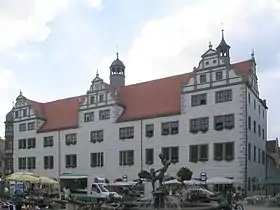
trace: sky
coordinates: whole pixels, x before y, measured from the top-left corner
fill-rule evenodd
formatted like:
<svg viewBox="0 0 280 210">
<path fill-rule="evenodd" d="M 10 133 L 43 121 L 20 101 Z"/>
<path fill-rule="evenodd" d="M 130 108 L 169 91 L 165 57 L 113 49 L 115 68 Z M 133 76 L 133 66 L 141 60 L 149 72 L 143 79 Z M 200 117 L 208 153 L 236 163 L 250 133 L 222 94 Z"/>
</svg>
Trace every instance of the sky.
<svg viewBox="0 0 280 210">
<path fill-rule="evenodd" d="M 261 98 L 266 99 L 268 106 L 268 137 L 273 140 L 279 135 L 278 128 L 280 127 L 278 107 L 280 103 L 280 97 L 277 97 L 280 83 L 280 49 L 279 45 L 280 29 L 280 0 L 237 0 L 233 1 L 217 0 L 51 0 L 0 0 L 0 7 L 0 115 L 0 136 L 4 137 L 4 123 L 6 113 L 12 109 L 13 103 L 21 90 L 24 96 L 32 100 L 43 102 L 84 94 L 89 89 L 90 83 L 98 70 L 100 77 L 108 82 L 109 76 L 109 66 L 116 57 L 117 48 L 120 59 L 126 64 L 126 83 L 131 84 L 168 76 L 190 72 L 198 64 L 200 57 L 208 48 L 209 40 L 216 47 L 221 37 L 221 29 L 225 29 L 225 37 L 227 42 L 231 47 L 231 58 L 232 62 L 249 59 L 253 48 L 255 53 Z"/>
</svg>

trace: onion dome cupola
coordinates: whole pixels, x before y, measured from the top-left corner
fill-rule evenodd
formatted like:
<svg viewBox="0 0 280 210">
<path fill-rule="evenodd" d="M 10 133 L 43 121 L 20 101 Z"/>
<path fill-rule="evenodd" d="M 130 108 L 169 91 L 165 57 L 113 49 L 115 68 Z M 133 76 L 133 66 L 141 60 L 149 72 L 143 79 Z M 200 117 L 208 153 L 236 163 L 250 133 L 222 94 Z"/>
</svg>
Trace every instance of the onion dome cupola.
<svg viewBox="0 0 280 210">
<path fill-rule="evenodd" d="M 222 30 L 222 38 L 220 43 L 216 49 L 219 56 L 221 57 L 225 57 L 229 58 L 230 57 L 230 53 L 229 52 L 231 47 L 226 43 L 224 36 L 224 30 Z"/>
<path fill-rule="evenodd" d="M 117 57 L 112 63 L 109 68 L 110 68 L 110 86 L 113 88 L 119 88 L 123 86 L 125 86 L 125 66 L 121 60 L 119 58 L 119 53 L 116 53 Z"/>
</svg>

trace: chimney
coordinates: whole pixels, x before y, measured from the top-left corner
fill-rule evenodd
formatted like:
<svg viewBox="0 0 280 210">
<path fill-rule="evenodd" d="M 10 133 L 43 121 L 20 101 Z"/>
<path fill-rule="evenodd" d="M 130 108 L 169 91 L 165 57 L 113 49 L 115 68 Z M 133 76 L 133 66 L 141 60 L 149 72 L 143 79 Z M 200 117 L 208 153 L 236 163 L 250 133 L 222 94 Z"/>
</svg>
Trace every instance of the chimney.
<svg viewBox="0 0 280 210">
<path fill-rule="evenodd" d="M 266 107 L 266 100 L 264 98 L 263 102 L 265 105 Z"/>
</svg>

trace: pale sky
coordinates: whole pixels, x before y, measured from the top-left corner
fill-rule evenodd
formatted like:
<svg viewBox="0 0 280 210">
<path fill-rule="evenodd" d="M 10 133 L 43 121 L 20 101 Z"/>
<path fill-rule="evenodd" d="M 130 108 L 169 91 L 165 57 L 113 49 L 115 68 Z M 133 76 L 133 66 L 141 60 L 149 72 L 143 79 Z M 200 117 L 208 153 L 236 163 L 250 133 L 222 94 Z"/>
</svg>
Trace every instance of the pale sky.
<svg viewBox="0 0 280 210">
<path fill-rule="evenodd" d="M 218 0 L 0 0 L 0 95 L 2 99 L 0 105 L 0 136 L 4 136 L 4 127 L 5 115 L 12 107 L 12 103 L 18 95 L 20 89 L 27 98 L 41 102 L 45 102 L 67 97 L 85 94 L 98 68 L 100 76 L 107 82 L 109 77 L 109 66 L 116 56 L 116 46 L 118 46 L 120 58 L 126 65 L 126 83 L 130 84 L 192 71 L 193 67 L 198 65 L 201 56 L 208 48 L 209 40 L 216 47 L 221 37 L 221 28 L 224 27 L 226 40 L 231 47 L 231 54 L 232 62 L 249 59 L 254 48 L 257 65 L 261 97 L 266 100 L 269 108 L 268 121 L 268 138 L 274 138 L 278 136 L 279 119 L 280 115 L 277 108 L 280 100 L 276 93 L 279 89 L 280 79 L 280 49 L 279 45 L 280 29 L 280 0 L 236 0 L 232 1 Z"/>
</svg>

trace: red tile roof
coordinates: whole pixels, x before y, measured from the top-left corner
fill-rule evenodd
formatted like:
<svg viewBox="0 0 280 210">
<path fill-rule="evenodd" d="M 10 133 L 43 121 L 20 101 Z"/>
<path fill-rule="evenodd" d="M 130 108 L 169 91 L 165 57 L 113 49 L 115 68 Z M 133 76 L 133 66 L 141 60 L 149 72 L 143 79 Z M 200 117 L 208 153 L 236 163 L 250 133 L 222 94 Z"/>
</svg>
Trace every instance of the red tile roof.
<svg viewBox="0 0 280 210">
<path fill-rule="evenodd" d="M 126 86 L 120 89 L 120 91 L 118 95 L 119 101 L 118 103 L 124 107 L 124 111 L 118 120 L 119 122 L 151 118 L 162 116 L 175 115 L 180 113 L 181 107 L 181 102 L 180 97 L 182 84 L 188 82 L 193 75 L 193 71 L 189 73 L 165 78 L 164 78 Z M 38 132 L 45 132 L 75 128 L 78 126 L 78 115 L 79 105 L 82 100 L 84 100 L 85 96 L 80 96 L 76 97 L 68 98 L 46 103 L 39 103 L 34 101 L 28 100 L 30 106 L 35 111 L 39 118 L 47 120 L 45 122 Z M 246 76 L 252 68 L 252 61 L 250 60 L 245 61 L 233 64 L 232 67 L 237 75 Z"/>
</svg>

